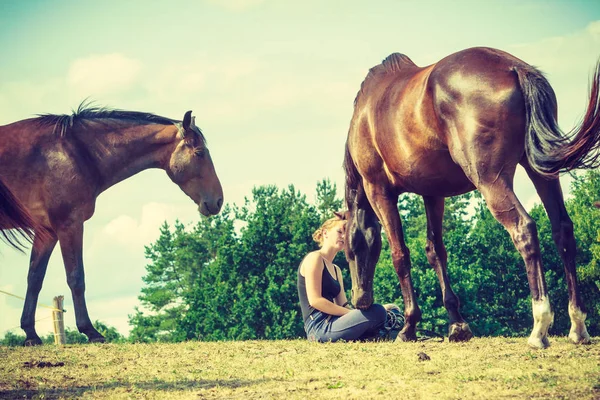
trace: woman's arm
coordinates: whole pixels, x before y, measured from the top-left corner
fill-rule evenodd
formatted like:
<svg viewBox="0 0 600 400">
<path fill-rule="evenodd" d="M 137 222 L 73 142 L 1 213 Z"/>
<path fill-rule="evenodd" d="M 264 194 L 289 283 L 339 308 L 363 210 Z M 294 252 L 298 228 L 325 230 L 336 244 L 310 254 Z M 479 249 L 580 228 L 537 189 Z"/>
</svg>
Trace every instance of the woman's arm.
<svg viewBox="0 0 600 400">
<path fill-rule="evenodd" d="M 320 311 L 330 315 L 339 316 L 344 315 L 350 311 L 350 310 L 334 303 L 323 297 L 321 292 L 323 268 L 324 268 L 322 257 L 317 253 L 310 253 L 305 259 L 301 268 L 305 279 L 308 301 L 311 306 Z"/>
<path fill-rule="evenodd" d="M 340 285 L 340 292 L 336 298 L 334 299 L 336 304 L 341 306 L 344 307 L 349 303 L 345 294 L 345 292 L 342 273 L 340 269 L 337 265 L 334 265 L 334 268 L 336 268 L 338 281 Z"/>
</svg>

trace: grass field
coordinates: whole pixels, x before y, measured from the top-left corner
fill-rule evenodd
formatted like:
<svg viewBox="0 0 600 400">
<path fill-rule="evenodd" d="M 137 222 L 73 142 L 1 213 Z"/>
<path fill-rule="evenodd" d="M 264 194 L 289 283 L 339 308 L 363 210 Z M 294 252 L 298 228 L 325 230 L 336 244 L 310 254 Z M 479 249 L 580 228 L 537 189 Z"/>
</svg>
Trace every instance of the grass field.
<svg viewBox="0 0 600 400">
<path fill-rule="evenodd" d="M 600 338 L 596 338 L 590 346 L 575 346 L 562 337 L 552 337 L 550 348 L 539 351 L 528 349 L 525 338 L 477 338 L 467 343 L 429 342 L 407 343 L 382 342 L 378 343 L 310 343 L 305 340 L 275 341 L 193 342 L 174 344 L 107 344 L 0 348 L 0 398 L 19 398 L 52 399 L 56 398 L 113 399 L 141 398 L 148 399 L 256 399 L 478 399 L 600 399 Z"/>
</svg>

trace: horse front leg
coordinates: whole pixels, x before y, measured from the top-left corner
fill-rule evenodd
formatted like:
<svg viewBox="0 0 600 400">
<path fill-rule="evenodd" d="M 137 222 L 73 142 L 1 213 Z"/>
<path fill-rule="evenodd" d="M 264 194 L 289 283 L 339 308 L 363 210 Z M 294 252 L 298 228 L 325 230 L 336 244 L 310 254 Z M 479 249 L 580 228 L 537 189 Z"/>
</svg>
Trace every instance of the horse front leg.
<svg viewBox="0 0 600 400">
<path fill-rule="evenodd" d="M 57 240 L 56 236 L 49 232 L 45 240 L 40 238 L 40 235 L 36 234 L 34 238 L 30 260 L 27 282 L 27 291 L 21 318 L 21 327 L 27 336 L 23 345 L 28 346 L 41 345 L 42 341 L 38 335 L 35 328 L 35 316 L 37 304 L 39 296 L 47 269 L 49 259 L 56 244 Z"/>
<path fill-rule="evenodd" d="M 104 337 L 95 329 L 89 317 L 85 299 L 85 279 L 82 253 L 83 231 L 83 223 L 78 223 L 71 226 L 58 232 L 58 236 L 60 243 L 67 278 L 67 282 L 72 294 L 77 327 L 80 332 L 86 335 L 91 343 L 105 341 Z"/>
<path fill-rule="evenodd" d="M 381 249 L 381 227 L 371 206 L 364 203 L 362 207 L 357 205 L 352 223 L 347 230 L 350 247 L 353 251 L 353 258 L 348 259 L 352 280 L 352 298 L 356 307 L 360 309 L 366 309 L 373 304 L 373 283 L 374 273 Z"/>
<path fill-rule="evenodd" d="M 416 327 L 422 316 L 421 311 L 418 305 L 411 276 L 411 268 L 410 253 L 408 248 L 405 243 L 401 221 L 397 206 L 397 195 L 389 195 L 380 185 L 365 185 L 366 194 L 386 233 L 388 238 L 393 264 L 398 277 L 404 302 L 405 310 L 405 323 L 403 328 L 398 335 L 396 340 L 407 341 L 416 341 Z"/>
<path fill-rule="evenodd" d="M 451 287 L 449 277 L 447 271 L 447 253 L 443 242 L 442 233 L 442 224 L 444 212 L 444 197 L 423 196 L 427 220 L 427 236 L 426 253 L 429 263 L 435 271 L 439 281 L 443 299 L 443 303 L 449 315 L 450 322 L 448 339 L 451 341 L 469 341 L 473 336 L 469 326 L 465 321 L 459 311 L 460 303 L 459 299 L 453 291 Z"/>
<path fill-rule="evenodd" d="M 591 340 L 586 328 L 585 321 L 587 315 L 585 305 L 581 299 L 576 272 L 576 245 L 572 221 L 569 217 L 565 207 L 560 183 L 558 179 L 549 180 L 540 176 L 531 170 L 528 165 L 524 165 L 526 171 L 534 184 L 548 215 L 551 224 L 553 239 L 564 266 L 569 294 L 569 303 L 568 310 L 571 321 L 571 326 L 569 337 L 572 342 L 578 344 L 588 344 Z"/>
</svg>

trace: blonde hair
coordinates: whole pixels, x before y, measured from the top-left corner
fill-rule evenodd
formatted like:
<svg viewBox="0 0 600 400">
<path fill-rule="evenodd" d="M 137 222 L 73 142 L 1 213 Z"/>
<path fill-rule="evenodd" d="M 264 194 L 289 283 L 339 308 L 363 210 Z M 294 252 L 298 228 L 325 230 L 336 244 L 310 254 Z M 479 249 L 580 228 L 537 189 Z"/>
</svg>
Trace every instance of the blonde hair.
<svg viewBox="0 0 600 400">
<path fill-rule="evenodd" d="M 323 232 L 332 228 L 337 224 L 341 222 L 345 222 L 345 217 L 341 214 L 335 213 L 334 212 L 335 216 L 327 220 L 314 232 L 312 236 L 313 240 L 319 244 L 319 247 L 322 247 L 323 243 L 324 243 Z"/>
</svg>

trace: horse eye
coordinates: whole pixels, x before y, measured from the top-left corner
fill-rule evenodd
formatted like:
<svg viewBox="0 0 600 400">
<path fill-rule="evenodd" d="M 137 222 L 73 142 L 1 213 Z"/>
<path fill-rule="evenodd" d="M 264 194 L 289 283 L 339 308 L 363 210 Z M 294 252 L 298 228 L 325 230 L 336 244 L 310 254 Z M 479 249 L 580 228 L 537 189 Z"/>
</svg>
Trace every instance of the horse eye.
<svg viewBox="0 0 600 400">
<path fill-rule="evenodd" d="M 200 149 L 196 149 L 198 150 L 195 150 L 194 155 L 201 158 L 204 158 L 205 154 L 205 151 Z"/>
</svg>

